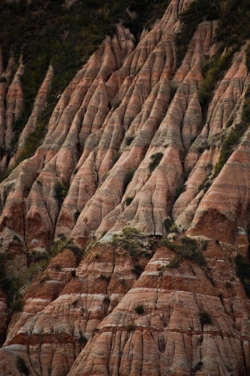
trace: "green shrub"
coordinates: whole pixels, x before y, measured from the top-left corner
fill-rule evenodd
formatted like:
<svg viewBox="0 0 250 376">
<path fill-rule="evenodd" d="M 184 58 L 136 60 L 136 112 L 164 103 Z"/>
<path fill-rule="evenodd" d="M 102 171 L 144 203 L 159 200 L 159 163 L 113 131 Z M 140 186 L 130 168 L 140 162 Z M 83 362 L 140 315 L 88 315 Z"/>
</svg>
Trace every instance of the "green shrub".
<svg viewBox="0 0 250 376">
<path fill-rule="evenodd" d="M 129 206 L 132 202 L 133 201 L 133 197 L 127 197 L 124 202 L 125 204 L 125 205 Z"/>
<path fill-rule="evenodd" d="M 108 276 L 101 274 L 99 277 L 99 279 L 104 281 L 109 282 L 111 278 L 110 274 L 109 276 Z"/>
<path fill-rule="evenodd" d="M 83 334 L 81 330 L 79 332 L 79 341 L 82 345 L 86 345 L 88 341 L 88 338 Z"/>
<path fill-rule="evenodd" d="M 182 259 L 178 256 L 175 256 L 175 257 L 171 259 L 169 263 L 168 263 L 166 267 L 172 269 L 176 269 L 180 266 L 181 260 Z"/>
<path fill-rule="evenodd" d="M 163 153 L 159 152 L 150 156 L 151 161 L 149 165 L 149 168 L 151 174 L 154 170 L 159 164 L 163 156 Z"/>
<path fill-rule="evenodd" d="M 136 274 L 137 277 L 139 277 L 142 273 L 144 269 L 141 265 L 137 264 L 136 263 L 131 271 L 132 273 Z"/>
<path fill-rule="evenodd" d="M 136 171 L 132 169 L 131 171 L 131 169 L 129 170 L 125 173 L 124 181 L 123 185 L 124 183 L 124 192 L 125 192 L 127 187 L 131 181 L 135 172 Z"/>
<path fill-rule="evenodd" d="M 17 356 L 16 362 L 16 366 L 20 373 L 24 374 L 24 375 L 28 376 L 30 375 L 30 371 L 25 362 L 23 358 L 19 356 Z"/>
<path fill-rule="evenodd" d="M 221 56 L 218 54 L 211 59 L 210 59 L 208 64 L 204 70 L 204 80 L 201 84 L 199 90 L 199 99 L 202 107 L 205 108 L 210 100 L 214 89 L 216 84 L 221 77 L 224 71 L 228 68 L 232 58 L 233 50 L 228 49 L 228 51 Z"/>
<path fill-rule="evenodd" d="M 201 325 L 211 325 L 212 323 L 212 317 L 210 313 L 206 311 L 200 311 L 199 313 L 199 317 Z"/>
<path fill-rule="evenodd" d="M 237 276 L 240 280 L 247 296 L 249 299 L 250 297 L 250 263 L 247 262 L 242 255 L 238 254 L 235 258 L 236 274 Z"/>
<path fill-rule="evenodd" d="M 222 145 L 220 152 L 220 156 L 218 161 L 215 166 L 214 171 L 214 176 L 218 175 L 232 153 L 235 147 L 239 142 L 244 133 L 248 127 L 248 124 L 241 123 L 237 124 L 236 124 L 234 128 L 231 128 L 229 132 Z"/>
<path fill-rule="evenodd" d="M 132 322 L 124 326 L 125 330 L 128 332 L 134 331 L 136 329 L 136 325 Z"/>
<path fill-rule="evenodd" d="M 198 373 L 199 369 L 200 371 L 203 365 L 203 363 L 204 362 L 200 361 L 194 366 L 196 367 L 193 367 L 191 371 L 192 375 L 195 375 L 196 373 L 197 371 Z"/>
<path fill-rule="evenodd" d="M 125 141 L 126 146 L 129 146 L 132 142 L 134 140 L 134 136 L 128 136 Z"/>
<path fill-rule="evenodd" d="M 54 186 L 54 195 L 55 199 L 56 199 L 60 202 L 58 203 L 62 203 L 62 202 L 66 196 L 67 194 L 67 188 L 59 181 L 57 181 Z"/>
<path fill-rule="evenodd" d="M 103 299 L 103 303 L 106 305 L 109 305 L 110 303 L 110 298 L 107 294 Z"/>
<path fill-rule="evenodd" d="M 179 187 L 177 187 L 175 195 L 177 196 L 175 197 L 178 197 L 182 194 L 181 193 L 185 192 L 186 188 L 186 185 L 184 184 L 180 184 Z"/>
<path fill-rule="evenodd" d="M 167 234 L 169 233 L 172 225 L 173 225 L 173 221 L 172 218 L 168 217 L 166 218 L 165 218 L 163 223 L 164 225 L 165 230 Z"/>
<path fill-rule="evenodd" d="M 135 307 L 135 312 L 140 315 L 143 314 L 144 314 L 145 311 L 143 305 L 139 305 Z"/>
<path fill-rule="evenodd" d="M 117 100 L 114 104 L 113 106 L 113 110 L 117 109 L 120 105 L 122 101 L 121 100 Z"/>
<path fill-rule="evenodd" d="M 185 237 L 181 239 L 181 243 L 177 244 L 167 239 L 165 236 L 162 240 L 161 245 L 167 246 L 168 248 L 176 253 L 176 256 L 171 260 L 167 266 L 169 268 L 178 268 L 182 260 L 186 259 L 191 261 L 202 267 L 206 265 L 206 261 L 205 258 L 202 253 L 203 245 L 198 245 L 194 239 L 187 237 Z"/>
<path fill-rule="evenodd" d="M 9 276 L 9 275 L 5 270 L 5 262 L 4 258 L 1 254 L 0 257 L 0 266 L 1 264 L 0 271 L 0 286 L 6 295 L 8 304 L 9 306 L 13 304 L 14 301 L 18 301 L 19 300 L 18 296 L 18 292 L 21 287 L 22 287 L 23 283 L 22 279 L 19 277 L 13 276 Z M 16 308 L 19 306 L 20 309 L 16 309 L 17 310 L 21 310 L 21 307 L 22 308 L 20 303 L 16 303 Z M 15 305 L 15 303 L 13 308 L 15 309 Z"/>
<path fill-rule="evenodd" d="M 22 298 L 17 298 L 11 302 L 10 307 L 13 312 L 20 312 L 24 309 L 23 308 L 24 303 Z"/>
</svg>

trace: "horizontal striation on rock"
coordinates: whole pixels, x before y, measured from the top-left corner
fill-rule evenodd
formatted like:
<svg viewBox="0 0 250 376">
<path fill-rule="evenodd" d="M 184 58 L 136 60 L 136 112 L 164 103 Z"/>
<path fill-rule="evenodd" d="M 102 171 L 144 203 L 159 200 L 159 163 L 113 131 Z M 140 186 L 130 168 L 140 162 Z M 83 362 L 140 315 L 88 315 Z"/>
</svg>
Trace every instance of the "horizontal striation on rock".
<svg viewBox="0 0 250 376">
<path fill-rule="evenodd" d="M 133 269 L 135 260 L 130 256 L 129 252 L 111 245 L 96 245 L 83 258 L 80 265 L 76 268 L 76 257 L 70 248 L 66 248 L 54 258 L 43 272 L 39 273 L 27 290 L 24 295 L 24 307 L 22 312 L 12 316 L 4 346 L 4 351 L 0 356 L 1 362 L 7 362 L 9 357 L 13 357 L 15 353 L 14 345 L 18 345 L 23 357 L 32 373 L 39 375 L 49 374 L 55 368 L 57 375 L 65 375 L 84 346 L 96 334 L 96 328 L 105 316 L 111 312 L 130 288 L 136 279 Z M 145 265 L 147 259 L 139 261 Z"/>
<path fill-rule="evenodd" d="M 203 182 L 208 182 L 211 175 L 212 171 L 218 160 L 219 154 L 219 149 L 222 134 L 227 130 L 227 125 L 230 119 L 234 119 L 234 123 L 240 122 L 240 114 L 242 110 L 242 105 L 244 101 L 244 95 L 248 85 L 249 80 L 245 63 L 245 55 L 243 50 L 235 54 L 232 65 L 220 82 L 216 90 L 208 110 L 206 121 L 202 131 L 193 144 L 187 154 L 184 164 L 186 172 L 191 172 L 185 184 L 185 190 L 174 204 L 172 213 L 174 219 L 179 226 L 186 229 L 190 226 L 192 218 L 197 208 L 196 201 L 201 194 L 200 190 L 205 187 Z"/>
<path fill-rule="evenodd" d="M 249 306 L 244 303 L 244 293 L 238 280 L 234 278 L 234 286 L 230 294 L 225 290 L 224 279 L 233 277 L 229 260 L 222 255 L 222 249 L 211 242 L 205 252 L 213 282 L 213 286 L 205 271 L 198 266 L 185 261 L 176 271 L 167 267 L 174 254 L 165 248 L 159 249 L 149 263 L 139 279 L 114 310 L 99 325 L 97 334 L 92 338 L 74 363 L 69 375 L 122 375 L 135 374 L 152 375 L 152 364 L 154 364 L 154 374 L 170 373 L 178 375 L 190 375 L 198 363 L 202 364 L 202 373 L 228 375 L 229 369 L 234 370 L 236 375 L 247 375 L 248 370 L 249 336 L 247 335 Z M 202 323 L 201 312 L 209 312 L 211 319 L 211 323 Z M 218 262 L 214 263 L 215 257 L 223 262 L 222 269 L 218 271 Z M 220 285 L 221 291 L 219 298 L 216 284 Z M 244 337 L 244 352 L 242 342 L 240 336 Z M 141 311 L 137 311 L 139 306 L 143 307 Z M 223 279 L 221 274 L 223 269 Z"/>
<path fill-rule="evenodd" d="M 249 48 L 247 42 L 233 52 L 228 48 L 222 51 L 220 43 L 216 43 L 216 31 L 221 22 L 204 15 L 189 41 L 183 61 L 179 61 L 178 41 L 181 34 L 181 16 L 193 0 L 172 0 L 161 19 L 149 30 L 144 29 L 138 40 L 120 22 L 113 37 L 108 36 L 79 71 L 64 91 L 58 93 L 56 105 L 46 125 L 46 134 L 33 155 L 19 163 L 19 159 L 29 142 L 29 138 L 39 125 L 40 116 L 46 108 L 54 75 L 52 62 L 37 93 L 31 114 L 18 140 L 17 149 L 11 151 L 17 133 L 15 127 L 25 100 L 21 77 L 25 71 L 25 62 L 10 54 L 6 70 L 0 56 L 0 116 L 1 171 L 10 175 L 0 183 L 0 252 L 5 270 L 11 277 L 25 276 L 23 287 L 15 292 L 15 298 L 20 297 L 23 303 L 22 311 L 11 310 L 9 296 L 0 290 L 0 365 L 0 375 L 19 375 L 18 358 L 22 357 L 32 376 L 99 375 L 193 375 L 248 376 L 250 371 L 250 305 L 243 288 L 249 286 L 248 277 L 240 278 L 235 256 L 249 260 L 249 170 L 249 130 L 243 119 L 249 100 Z M 217 78 L 208 101 L 204 104 L 201 91 L 206 83 L 211 63 L 229 58 L 229 63 Z M 240 128 L 240 138 L 233 144 L 222 168 L 218 169 L 227 138 Z M 187 244 L 193 241 L 200 258 L 196 259 Z"/>
</svg>

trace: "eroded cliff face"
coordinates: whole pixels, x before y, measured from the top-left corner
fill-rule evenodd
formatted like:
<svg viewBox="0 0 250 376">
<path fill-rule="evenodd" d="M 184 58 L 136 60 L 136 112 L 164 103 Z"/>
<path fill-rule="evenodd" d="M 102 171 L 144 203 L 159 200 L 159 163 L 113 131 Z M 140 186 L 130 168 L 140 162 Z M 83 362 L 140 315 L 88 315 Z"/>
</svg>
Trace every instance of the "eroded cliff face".
<svg viewBox="0 0 250 376">
<path fill-rule="evenodd" d="M 0 290 L 0 342 L 4 344 L 0 350 L 0 374 L 9 375 L 128 375 L 250 375 L 250 304 L 236 271 L 234 260 L 240 254 L 248 261 L 250 196 L 250 132 L 242 120 L 244 105 L 248 99 L 249 74 L 246 63 L 247 43 L 232 52 L 230 65 L 222 71 L 210 101 L 205 109 L 201 102 L 199 89 L 204 81 L 204 65 L 216 56 L 222 45 L 214 43 L 218 21 L 202 20 L 190 40 L 184 59 L 179 63 L 176 39 L 181 29 L 180 16 L 193 0 L 172 0 L 163 17 L 149 30 L 144 30 L 137 45 L 131 32 L 120 24 L 115 35 L 106 39 L 60 95 L 49 122 L 45 137 L 33 156 L 20 161 L 31 134 L 37 128 L 39 116 L 46 107 L 53 74 L 53 64 L 49 65 L 28 120 L 18 139 L 16 149 L 10 153 L 15 137 L 14 123 L 20 116 L 24 99 L 21 78 L 26 65 L 21 56 L 18 64 L 11 55 L 7 68 L 0 64 L 1 81 L 0 86 L 0 141 L 7 153 L 1 152 L 1 170 L 14 168 L 0 185 L 0 203 L 1 259 L 5 269 L 4 282 L 10 275 L 26 277 L 10 308 L 5 292 Z M 231 135 L 241 127 L 240 135 L 233 144 L 230 156 L 220 168 L 222 152 Z M 188 241 L 179 248 L 185 235 L 195 242 L 200 259 Z M 169 241 L 159 243 L 167 232 Z M 221 51 L 222 58 L 227 56 L 228 50 Z M 170 239 L 177 239 L 175 249 Z"/>
</svg>

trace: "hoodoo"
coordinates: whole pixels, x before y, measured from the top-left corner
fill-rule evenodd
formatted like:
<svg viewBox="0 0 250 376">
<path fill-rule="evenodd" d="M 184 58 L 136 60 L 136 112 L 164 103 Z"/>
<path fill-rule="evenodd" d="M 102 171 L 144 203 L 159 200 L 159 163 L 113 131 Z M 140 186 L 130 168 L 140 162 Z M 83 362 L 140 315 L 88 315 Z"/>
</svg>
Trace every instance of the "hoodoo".
<svg viewBox="0 0 250 376">
<path fill-rule="evenodd" d="M 142 1 L 140 5 L 133 1 L 24 0 L 15 2 L 5 0 L 0 6 L 0 21 L 3 32 L 0 38 L 0 354 L 0 376 L 149 376 L 153 375 L 198 376 L 250 376 L 250 371 L 250 143 L 250 46 L 249 5 L 247 1 L 202 0 Z"/>
</svg>

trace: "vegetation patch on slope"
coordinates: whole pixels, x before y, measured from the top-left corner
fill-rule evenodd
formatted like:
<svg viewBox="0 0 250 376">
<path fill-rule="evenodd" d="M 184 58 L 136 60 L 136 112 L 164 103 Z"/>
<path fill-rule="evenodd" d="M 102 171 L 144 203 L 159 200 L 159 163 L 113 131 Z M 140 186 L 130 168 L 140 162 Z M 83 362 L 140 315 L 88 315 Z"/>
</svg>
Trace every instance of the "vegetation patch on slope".
<svg viewBox="0 0 250 376">
<path fill-rule="evenodd" d="M 168 248 L 176 253 L 176 256 L 172 259 L 168 265 L 168 268 L 178 268 L 181 262 L 186 259 L 191 261 L 201 266 L 205 266 L 206 265 L 206 261 L 201 249 L 200 248 L 199 244 L 193 239 L 186 237 L 182 238 L 180 243 L 178 244 L 171 241 L 166 237 L 165 236 L 162 240 L 162 245 L 166 246 Z"/>
<path fill-rule="evenodd" d="M 250 89 L 247 89 L 245 96 L 245 102 L 243 107 L 242 116 L 242 121 L 230 129 L 225 139 L 222 144 L 220 152 L 220 156 L 218 161 L 215 166 L 214 171 L 215 178 L 219 173 L 234 150 L 237 145 L 239 144 L 240 140 L 249 126 L 250 122 Z"/>
</svg>

